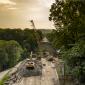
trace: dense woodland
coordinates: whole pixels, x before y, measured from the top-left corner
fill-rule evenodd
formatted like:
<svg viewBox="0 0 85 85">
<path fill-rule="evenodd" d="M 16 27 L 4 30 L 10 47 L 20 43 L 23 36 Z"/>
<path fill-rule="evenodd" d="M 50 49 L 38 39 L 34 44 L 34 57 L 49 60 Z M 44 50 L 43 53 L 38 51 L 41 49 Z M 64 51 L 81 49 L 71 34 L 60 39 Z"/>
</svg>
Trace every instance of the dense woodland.
<svg viewBox="0 0 85 85">
<path fill-rule="evenodd" d="M 26 29 L 23 30 L 19 29 L 11 29 L 7 28 L 5 29 L 0 29 L 0 71 L 4 70 L 11 67 L 15 65 L 21 60 L 25 59 L 25 58 L 29 57 L 30 52 L 33 51 L 35 52 L 36 51 L 38 47 L 37 39 L 37 37 L 39 42 L 42 38 L 42 32 L 39 30 L 38 30 L 35 32 L 34 30 Z"/>
<path fill-rule="evenodd" d="M 56 0 L 56 2 L 52 4 L 50 11 L 49 20 L 53 21 L 56 29 L 51 32 L 52 33 L 47 34 L 47 36 L 49 40 L 55 48 L 60 50 L 60 55 L 65 62 L 65 63 L 68 67 L 69 68 L 68 73 L 72 75 L 73 75 L 73 76 L 80 84 L 78 85 L 83 85 L 80 83 L 85 83 L 85 0 L 66 0 L 64 1 L 60 0 Z"/>
</svg>

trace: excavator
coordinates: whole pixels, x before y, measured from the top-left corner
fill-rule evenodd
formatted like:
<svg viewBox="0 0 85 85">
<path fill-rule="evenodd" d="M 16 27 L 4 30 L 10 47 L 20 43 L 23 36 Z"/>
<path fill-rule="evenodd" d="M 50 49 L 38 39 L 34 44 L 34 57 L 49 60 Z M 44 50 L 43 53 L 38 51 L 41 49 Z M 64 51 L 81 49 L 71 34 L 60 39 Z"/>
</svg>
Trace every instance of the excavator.
<svg viewBox="0 0 85 85">
<path fill-rule="evenodd" d="M 26 69 L 33 70 L 35 67 L 35 63 L 31 61 L 29 61 L 26 65 Z"/>
<path fill-rule="evenodd" d="M 30 57 L 31 58 L 26 60 L 26 66 L 25 64 L 26 68 L 26 69 L 31 70 L 35 69 L 35 63 L 33 59 L 32 60 L 32 55 L 33 55 L 31 51 Z"/>
<path fill-rule="evenodd" d="M 33 53 L 31 51 L 30 57 L 29 61 L 28 59 L 26 65 L 26 69 L 33 69 L 31 70 L 35 69 L 36 65 L 35 61 L 34 63 L 35 60 L 33 60 L 32 56 L 33 58 Z M 40 43 L 39 41 L 39 38 L 37 36 L 36 28 L 33 20 L 30 20 L 31 23 L 34 30 L 36 39 L 37 40 L 38 48 Z M 39 56 L 39 58 L 37 57 L 39 60 L 40 58 Z"/>
</svg>

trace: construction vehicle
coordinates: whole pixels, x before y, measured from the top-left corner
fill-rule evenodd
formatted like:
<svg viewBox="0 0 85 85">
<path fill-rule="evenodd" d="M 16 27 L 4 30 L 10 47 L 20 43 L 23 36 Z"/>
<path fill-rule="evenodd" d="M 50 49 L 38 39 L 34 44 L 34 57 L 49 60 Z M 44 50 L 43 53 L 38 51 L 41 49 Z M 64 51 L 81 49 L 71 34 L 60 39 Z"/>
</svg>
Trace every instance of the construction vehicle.
<svg viewBox="0 0 85 85">
<path fill-rule="evenodd" d="M 35 63 L 32 61 L 28 61 L 30 62 L 26 63 L 26 69 L 31 70 L 33 70 L 35 67 Z"/>
<path fill-rule="evenodd" d="M 26 62 L 25 67 L 26 65 L 26 69 L 31 70 L 35 69 L 35 59 L 32 58 L 33 54 L 31 50 L 30 59 L 27 59 Z"/>
<path fill-rule="evenodd" d="M 28 70 L 32 69 L 31 70 L 35 69 L 36 65 L 35 59 L 36 61 L 35 57 L 36 58 L 38 57 L 34 54 L 33 53 L 31 50 L 30 58 L 31 59 L 27 61 L 26 64 L 26 69 L 30 69 Z M 35 25 L 33 20 L 30 20 L 31 23 L 35 33 L 35 37 L 37 40 L 38 48 L 39 46 L 39 42 L 40 44 L 39 40 L 39 36 L 38 38 L 37 33 Z M 34 56 L 34 60 L 33 58 Z"/>
</svg>

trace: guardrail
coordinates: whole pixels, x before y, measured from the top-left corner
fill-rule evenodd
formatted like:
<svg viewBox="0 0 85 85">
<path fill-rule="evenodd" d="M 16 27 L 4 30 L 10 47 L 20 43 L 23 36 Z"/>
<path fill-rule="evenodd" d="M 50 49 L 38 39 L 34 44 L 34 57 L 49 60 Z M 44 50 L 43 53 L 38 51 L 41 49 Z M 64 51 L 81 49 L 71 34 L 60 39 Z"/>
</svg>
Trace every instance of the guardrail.
<svg viewBox="0 0 85 85">
<path fill-rule="evenodd" d="M 21 71 L 20 71 L 22 67 L 23 67 L 26 62 L 26 59 L 24 60 L 16 65 L 16 66 L 9 70 L 9 72 L 7 73 L 9 77 L 9 79 L 4 82 L 4 85 L 11 85 L 15 83 L 15 82 L 19 82 L 21 79 L 22 78 Z"/>
</svg>

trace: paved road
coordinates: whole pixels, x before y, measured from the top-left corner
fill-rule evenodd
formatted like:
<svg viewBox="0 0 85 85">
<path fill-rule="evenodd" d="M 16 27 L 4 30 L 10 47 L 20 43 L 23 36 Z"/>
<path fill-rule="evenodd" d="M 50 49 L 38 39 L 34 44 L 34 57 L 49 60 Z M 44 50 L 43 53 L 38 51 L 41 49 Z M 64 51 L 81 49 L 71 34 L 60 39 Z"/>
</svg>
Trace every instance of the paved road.
<svg viewBox="0 0 85 85">
<path fill-rule="evenodd" d="M 50 62 L 46 61 L 47 60 L 42 58 L 41 62 L 42 60 L 42 64 L 46 64 L 46 66 L 43 66 L 42 73 L 42 75 L 40 76 L 33 76 L 27 77 L 23 77 L 20 82 L 13 84 L 14 85 L 59 85 L 59 82 L 57 73 L 55 69 L 55 65 Z"/>
</svg>

